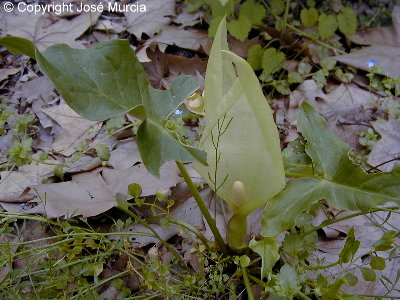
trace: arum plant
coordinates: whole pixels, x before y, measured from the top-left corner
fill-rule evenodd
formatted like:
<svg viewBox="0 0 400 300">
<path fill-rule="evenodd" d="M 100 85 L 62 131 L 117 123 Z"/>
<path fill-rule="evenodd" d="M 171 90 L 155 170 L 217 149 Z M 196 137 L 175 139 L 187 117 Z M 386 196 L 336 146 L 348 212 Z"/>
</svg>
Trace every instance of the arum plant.
<svg viewBox="0 0 400 300">
<path fill-rule="evenodd" d="M 232 212 L 227 229 L 227 240 L 232 249 L 239 249 L 243 247 L 247 229 L 247 217 L 251 212 L 265 204 L 285 187 L 285 177 L 278 133 L 271 111 L 260 87 L 259 82 L 250 65 L 243 59 L 228 51 L 225 19 L 220 25 L 213 43 L 208 63 L 204 90 L 206 124 L 199 144 L 200 148 L 207 152 L 208 165 L 195 163 L 196 170 L 206 179 L 217 195 L 227 203 Z"/>
<path fill-rule="evenodd" d="M 159 176 L 159 169 L 167 161 L 174 159 L 214 235 L 216 241 L 222 252 L 227 253 L 227 249 L 215 223 L 192 181 L 183 163 L 194 161 L 197 169 L 206 179 L 217 195 L 227 202 L 233 214 L 228 223 L 227 240 L 232 249 L 242 248 L 246 233 L 248 214 L 264 204 L 284 187 L 284 172 L 279 143 L 278 133 L 269 106 L 263 95 L 257 79 L 250 66 L 245 60 L 228 51 L 225 19 L 220 24 L 211 52 L 208 64 L 204 96 L 205 104 L 206 125 L 200 143 L 200 149 L 186 144 L 180 140 L 177 134 L 168 130 L 165 126 L 166 122 L 183 101 L 195 101 L 197 110 L 203 111 L 191 94 L 198 88 L 196 82 L 189 76 L 182 76 L 176 79 L 169 90 L 162 91 L 152 88 L 143 69 L 126 40 L 113 40 L 101 42 L 89 49 L 83 50 L 73 49 L 63 44 L 52 46 L 42 53 L 29 41 L 18 37 L 6 37 L 0 39 L 0 43 L 14 53 L 27 55 L 37 60 L 41 71 L 51 80 L 59 92 L 72 109 L 89 120 L 103 120 L 128 113 L 142 120 L 137 133 L 137 144 L 146 169 L 155 176 Z"/>
<path fill-rule="evenodd" d="M 31 41 L 18 37 L 8 37 L 0 38 L 0 45 L 4 46 L 11 52 L 17 54 L 23 54 L 37 60 L 41 71 L 52 81 L 58 91 L 72 109 L 82 116 L 90 120 L 103 120 L 122 115 L 128 113 L 142 120 L 137 133 L 137 142 L 140 154 L 146 168 L 153 175 L 159 177 L 159 169 L 166 161 L 175 160 L 196 200 L 215 237 L 216 242 L 221 250 L 226 254 L 227 248 L 209 212 L 188 174 L 183 163 L 196 160 L 201 164 L 207 165 L 206 153 L 200 149 L 186 144 L 180 140 L 176 133 L 168 130 L 164 125 L 181 103 L 191 96 L 198 87 L 197 83 L 189 76 L 181 76 L 174 81 L 170 89 L 163 91 L 152 88 L 142 66 L 134 54 L 127 40 L 111 40 L 102 42 L 89 49 L 83 50 L 73 49 L 64 44 L 55 45 L 50 47 L 41 53 Z M 117 205 L 122 209 L 127 208 L 123 202 Z"/>
</svg>

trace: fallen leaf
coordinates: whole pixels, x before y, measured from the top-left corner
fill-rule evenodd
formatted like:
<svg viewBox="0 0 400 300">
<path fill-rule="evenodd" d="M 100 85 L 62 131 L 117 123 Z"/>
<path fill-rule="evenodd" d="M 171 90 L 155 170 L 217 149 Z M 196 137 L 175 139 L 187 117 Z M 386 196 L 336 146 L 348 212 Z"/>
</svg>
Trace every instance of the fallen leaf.
<svg viewBox="0 0 400 300">
<path fill-rule="evenodd" d="M 208 36 L 207 32 L 203 30 L 193 29 L 185 29 L 173 26 L 165 26 L 159 34 L 152 38 L 146 41 L 145 45 L 149 45 L 155 43 L 165 44 L 170 45 L 175 45 L 181 48 L 204 52 L 209 53 L 211 46 L 211 40 Z"/>
<path fill-rule="evenodd" d="M 113 39 L 118 39 L 118 34 L 112 33 L 105 33 L 101 31 L 97 30 L 96 30 L 92 33 L 97 42 L 100 42 Z"/>
<path fill-rule="evenodd" d="M 101 166 L 102 164 L 102 160 L 98 157 L 94 157 L 87 155 L 86 155 L 71 163 L 70 164 L 67 160 L 68 167 L 63 169 L 64 174 L 72 174 L 91 171 Z"/>
<path fill-rule="evenodd" d="M 342 84 L 334 88 L 330 93 L 326 94 L 318 87 L 314 80 L 306 80 L 294 91 L 290 95 L 289 109 L 285 115 L 285 118 L 289 125 L 293 126 L 296 125 L 296 113 L 301 104 L 304 100 L 313 105 L 327 120 L 331 129 L 344 141 L 354 148 L 360 147 L 358 143 L 358 136 L 359 132 L 366 129 L 366 125 L 371 121 L 371 105 L 368 100 L 379 98 L 375 95 L 352 84 Z M 298 136 L 292 135 L 291 139 L 295 138 Z M 285 140 L 288 142 L 292 140 Z"/>
<path fill-rule="evenodd" d="M 127 31 L 133 34 L 140 40 L 143 32 L 144 33 L 151 37 L 156 33 L 160 31 L 163 27 L 171 22 L 171 19 L 168 17 L 175 15 L 175 0 L 141 0 L 136 2 L 137 5 L 146 4 L 146 12 L 126 12 L 124 13 L 127 19 Z"/>
<path fill-rule="evenodd" d="M 124 141 L 119 142 L 116 148 L 111 152 L 109 160 L 109 165 L 116 169 L 122 170 L 127 169 L 131 167 L 136 163 L 141 161 L 140 154 L 136 143 L 133 139 L 129 139 Z"/>
<path fill-rule="evenodd" d="M 108 33 L 117 33 L 117 34 L 121 33 L 126 30 L 126 29 L 122 23 L 117 21 L 106 19 L 100 19 L 96 24 L 94 27 L 95 30 L 104 31 Z"/>
<path fill-rule="evenodd" d="M 98 132 L 94 139 L 90 144 L 89 147 L 90 147 L 94 148 L 100 144 L 102 144 L 107 147 L 108 147 L 109 150 L 113 149 L 116 146 L 117 142 L 117 134 L 114 134 L 110 135 L 106 129 L 104 125 Z"/>
<path fill-rule="evenodd" d="M 369 28 L 360 31 L 353 35 L 346 36 L 352 41 L 357 44 L 364 45 L 378 45 L 396 47 L 400 47 L 400 6 L 395 6 L 392 12 L 392 25 L 383 27 Z"/>
<path fill-rule="evenodd" d="M 76 146 L 81 142 L 91 140 L 101 128 L 101 123 L 94 121 L 90 121 L 81 117 L 66 104 L 62 103 L 62 104 L 42 109 L 43 112 L 59 124 L 62 128 L 60 132 L 55 136 L 55 140 L 52 146 L 54 151 L 68 157 L 76 152 Z"/>
<path fill-rule="evenodd" d="M 36 198 L 37 206 L 30 209 L 25 209 L 20 211 L 29 214 L 43 214 L 50 218 L 54 218 L 62 216 L 69 217 L 80 215 L 84 217 L 94 216 L 106 211 L 116 205 L 115 195 L 109 189 L 99 173 L 96 174 L 88 173 L 87 176 L 80 176 L 78 181 L 73 181 L 49 184 L 44 184 L 32 187 L 39 196 Z"/>
<path fill-rule="evenodd" d="M 173 186 L 182 181 L 182 179 L 179 175 L 178 170 L 173 161 L 164 164 L 160 169 L 160 179 L 150 174 L 146 169 L 143 164 L 141 164 L 122 170 L 105 169 L 102 173 L 102 176 L 115 196 L 118 192 L 128 198 L 128 184 L 136 183 L 140 185 L 142 189 L 142 196 L 155 195 L 158 189 L 168 189 Z"/>
<path fill-rule="evenodd" d="M 207 61 L 200 59 L 197 55 L 192 58 L 183 57 L 183 56 L 172 55 L 168 54 L 167 58 L 169 70 L 168 76 L 163 78 L 160 83 L 165 89 L 169 89 L 171 86 L 173 81 L 181 75 L 183 74 L 192 76 L 195 81 L 200 85 L 198 91 L 203 91 L 204 87 L 204 78 L 206 69 Z"/>
<path fill-rule="evenodd" d="M 0 69 L 0 82 L 1 82 L 8 78 L 9 76 L 14 75 L 20 71 L 20 69 L 18 68 L 10 67 L 8 68 L 4 68 Z"/>
<path fill-rule="evenodd" d="M 26 82 L 22 83 L 18 92 L 21 97 L 25 98 L 28 103 L 31 103 L 32 101 L 40 99 L 46 104 L 52 100 L 56 95 L 54 92 L 55 87 L 46 76 L 40 76 Z"/>
<path fill-rule="evenodd" d="M 181 203 L 170 210 L 170 216 L 182 222 L 187 223 L 195 227 L 200 228 L 204 228 L 203 218 L 200 210 L 196 202 L 193 197 L 191 197 Z M 134 248 L 142 247 L 152 243 L 156 244 L 156 248 L 161 245 L 161 241 L 148 229 L 139 223 L 138 225 L 129 226 L 128 232 L 132 233 L 136 232 L 139 234 L 131 236 L 131 241 L 133 249 Z M 157 224 L 151 224 L 151 227 L 155 230 L 162 240 L 166 241 L 175 235 L 181 232 L 182 228 L 176 225 L 165 226 Z M 199 193 L 202 195 L 202 192 Z"/>
<path fill-rule="evenodd" d="M 34 162 L 29 165 L 26 165 L 19 167 L 18 171 L 6 171 L 0 172 L 1 179 L 0 184 L 0 202 L 25 202 L 30 200 L 35 197 L 35 192 L 29 189 L 29 186 L 41 184 L 43 180 L 53 175 L 54 165 L 45 164 Z M 46 162 L 53 164 L 58 162 L 54 160 L 50 160 Z"/>
<path fill-rule="evenodd" d="M 195 13 L 190 13 L 187 7 L 183 7 L 177 15 L 178 16 L 173 17 L 172 21 L 176 24 L 180 25 L 182 27 L 191 27 L 201 22 L 201 18 L 203 17 L 203 12 L 199 11 Z"/>
<path fill-rule="evenodd" d="M 372 123 L 372 125 L 377 133 L 378 132 L 381 137 L 374 145 L 371 152 L 368 157 L 368 163 L 372 166 L 379 166 L 378 168 L 382 171 L 386 172 L 390 172 L 393 168 L 395 164 L 399 164 L 400 160 L 395 161 L 395 159 L 400 157 L 400 119 L 390 119 L 387 121 L 383 120 L 379 120 Z M 388 163 L 381 165 L 381 164 L 391 160 L 394 160 Z"/>
<path fill-rule="evenodd" d="M 357 34 L 349 37 L 353 42 L 369 46 L 345 55 L 335 56 L 333 58 L 341 62 L 360 69 L 367 71 L 370 69 L 369 62 L 375 60 L 376 66 L 380 67 L 382 74 L 392 77 L 400 77 L 400 55 L 400 6 L 396 6 L 393 11 L 392 16 L 392 25 L 388 27 L 379 27 L 363 32 Z"/>
<path fill-rule="evenodd" d="M 147 52 L 148 58 L 152 61 L 142 64 L 148 76 L 149 81 L 154 88 L 159 89 L 161 88 L 161 80 L 168 75 L 168 62 L 167 55 L 161 52 L 161 51 L 157 49 L 153 52 L 151 51 Z"/>
<path fill-rule="evenodd" d="M 18 13 L 7 13 L 3 18 L 2 22 L 3 33 L 28 39 L 34 42 L 40 51 L 43 51 L 51 45 L 63 43 L 75 48 L 85 48 L 81 42 L 76 41 L 90 26 L 96 23 L 101 13 L 102 12 L 83 13 L 75 17 L 70 20 L 62 18 L 54 21 L 48 14 L 43 15 L 24 12 L 20 12 Z"/>
</svg>

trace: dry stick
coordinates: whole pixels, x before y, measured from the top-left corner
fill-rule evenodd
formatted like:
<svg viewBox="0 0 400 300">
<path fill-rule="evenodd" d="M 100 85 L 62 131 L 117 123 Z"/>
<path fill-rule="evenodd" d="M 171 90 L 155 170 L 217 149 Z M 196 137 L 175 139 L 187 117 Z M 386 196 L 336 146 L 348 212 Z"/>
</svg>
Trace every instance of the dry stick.
<svg viewBox="0 0 400 300">
<path fill-rule="evenodd" d="M 374 166 L 367 171 L 367 173 L 369 173 L 373 170 L 379 170 L 378 168 L 388 163 L 398 160 L 400 160 L 400 156 L 398 156 L 389 160 L 379 164 L 375 166 Z"/>
<path fill-rule="evenodd" d="M 323 228 L 329 225 L 336 223 L 362 215 L 382 211 L 388 211 L 394 213 L 400 214 L 400 212 L 394 210 L 394 209 L 398 209 L 398 207 L 389 207 L 385 208 L 379 208 L 371 209 L 368 211 L 361 212 L 352 214 L 342 218 L 333 220 L 326 220 L 329 222 L 323 222 L 318 226 L 302 234 L 301 233 L 301 237 L 305 236 L 313 232 Z"/>
<path fill-rule="evenodd" d="M 197 189 L 193 183 L 183 163 L 179 161 L 176 161 L 176 165 L 177 165 L 189 189 L 201 211 L 209 226 L 214 236 L 216 242 L 220 249 L 224 255 L 228 255 L 228 250 L 226 245 L 216 225 L 215 221 L 210 214 L 208 209 L 204 203 Z"/>
</svg>

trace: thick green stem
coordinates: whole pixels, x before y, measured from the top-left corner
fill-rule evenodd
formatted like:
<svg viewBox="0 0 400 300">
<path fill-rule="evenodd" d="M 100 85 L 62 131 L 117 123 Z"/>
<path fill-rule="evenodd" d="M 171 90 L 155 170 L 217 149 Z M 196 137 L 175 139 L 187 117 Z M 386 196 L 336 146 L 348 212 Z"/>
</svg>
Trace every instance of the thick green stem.
<svg viewBox="0 0 400 300">
<path fill-rule="evenodd" d="M 234 250 L 240 250 L 246 247 L 245 243 L 244 242 L 246 236 L 247 230 L 247 215 L 233 214 L 228 223 L 227 230 L 227 240 L 230 247 Z"/>
<path fill-rule="evenodd" d="M 229 254 L 225 243 L 216 225 L 216 223 L 209 212 L 209 211 L 202 199 L 198 191 L 190 177 L 183 163 L 176 160 L 176 165 L 177 165 L 189 189 L 201 211 L 214 236 L 216 242 L 223 254 L 225 255 Z"/>
<path fill-rule="evenodd" d="M 252 291 L 250 281 L 247 272 L 246 267 L 242 264 L 241 263 L 241 267 L 244 283 L 246 287 L 248 299 L 250 300 L 254 300 L 253 292 Z"/>
</svg>

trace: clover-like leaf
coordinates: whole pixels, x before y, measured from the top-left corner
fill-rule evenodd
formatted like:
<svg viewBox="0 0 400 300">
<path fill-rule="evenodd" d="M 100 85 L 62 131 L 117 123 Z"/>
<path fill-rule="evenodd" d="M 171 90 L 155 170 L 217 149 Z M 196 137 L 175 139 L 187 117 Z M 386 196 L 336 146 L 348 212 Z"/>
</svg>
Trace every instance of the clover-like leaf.
<svg viewBox="0 0 400 300">
<path fill-rule="evenodd" d="M 318 19 L 318 31 L 320 36 L 322 40 L 326 40 L 332 36 L 335 32 L 338 26 L 337 23 L 336 17 L 332 15 L 321 14 Z"/>
<path fill-rule="evenodd" d="M 355 11 L 350 8 L 346 7 L 341 11 L 337 17 L 339 30 L 343 33 L 349 35 L 354 34 L 357 28 L 357 16 L 355 12 Z"/>
<path fill-rule="evenodd" d="M 309 28 L 313 27 L 318 21 L 318 10 L 314 8 L 305 9 L 305 8 L 301 10 L 300 17 L 303 24 L 305 26 Z"/>
</svg>

